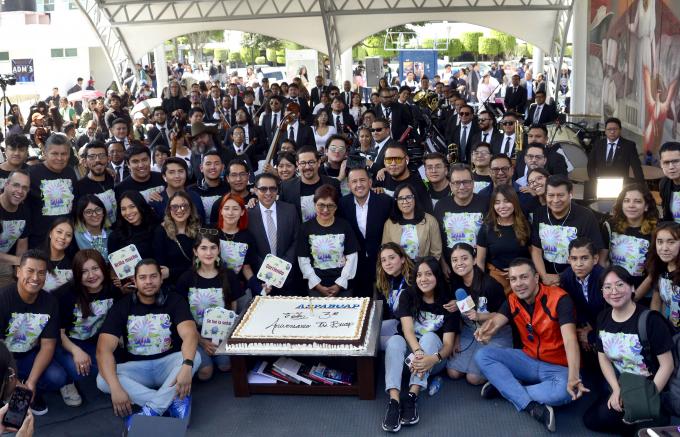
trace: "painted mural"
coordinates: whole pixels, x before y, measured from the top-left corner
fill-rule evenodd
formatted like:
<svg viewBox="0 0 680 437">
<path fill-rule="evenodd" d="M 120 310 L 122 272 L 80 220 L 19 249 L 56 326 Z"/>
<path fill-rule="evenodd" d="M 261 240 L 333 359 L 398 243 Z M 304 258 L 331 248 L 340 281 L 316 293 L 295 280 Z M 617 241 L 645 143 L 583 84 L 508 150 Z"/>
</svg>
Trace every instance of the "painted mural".
<svg viewBox="0 0 680 437">
<path fill-rule="evenodd" d="M 645 151 L 656 152 L 663 142 L 679 138 L 680 104 L 680 0 L 590 0 L 587 88 L 587 113 L 592 114 L 602 114 L 603 118 L 614 116 L 620 118 L 626 127 L 641 135 Z"/>
</svg>

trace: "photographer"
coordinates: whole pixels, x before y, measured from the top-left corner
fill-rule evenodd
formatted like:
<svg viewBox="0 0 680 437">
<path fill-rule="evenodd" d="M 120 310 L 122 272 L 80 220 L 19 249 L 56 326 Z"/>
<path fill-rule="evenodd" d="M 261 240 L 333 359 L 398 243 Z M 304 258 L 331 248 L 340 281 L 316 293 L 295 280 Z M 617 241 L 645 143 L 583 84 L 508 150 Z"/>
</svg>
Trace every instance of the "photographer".
<svg viewBox="0 0 680 437">
<path fill-rule="evenodd" d="M 0 340 L 0 402 L 5 405 L 0 409 L 0 423 L 2 422 L 9 407 L 8 403 L 14 390 L 17 385 L 17 367 L 11 352 L 8 349 L 4 342 Z M 15 437 L 29 437 L 33 436 L 34 428 L 34 419 L 30 409 L 27 414 L 20 429 L 16 430 L 11 428 L 6 428 L 0 424 L 0 434 L 7 432 L 16 432 Z"/>
</svg>

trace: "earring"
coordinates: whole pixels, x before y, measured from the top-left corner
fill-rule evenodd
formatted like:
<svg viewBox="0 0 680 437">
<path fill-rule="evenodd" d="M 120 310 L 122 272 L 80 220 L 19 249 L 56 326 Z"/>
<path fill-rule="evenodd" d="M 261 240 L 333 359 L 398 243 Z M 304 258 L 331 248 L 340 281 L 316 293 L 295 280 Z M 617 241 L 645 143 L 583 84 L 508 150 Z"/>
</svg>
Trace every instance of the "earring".
<svg viewBox="0 0 680 437">
<path fill-rule="evenodd" d="M 194 263 L 195 263 L 195 265 L 196 269 L 200 268 L 201 263 L 199 259 L 197 257 Z"/>
<path fill-rule="evenodd" d="M 221 258 L 218 256 L 215 261 L 217 265 L 218 263 L 218 266 L 221 262 Z"/>
</svg>

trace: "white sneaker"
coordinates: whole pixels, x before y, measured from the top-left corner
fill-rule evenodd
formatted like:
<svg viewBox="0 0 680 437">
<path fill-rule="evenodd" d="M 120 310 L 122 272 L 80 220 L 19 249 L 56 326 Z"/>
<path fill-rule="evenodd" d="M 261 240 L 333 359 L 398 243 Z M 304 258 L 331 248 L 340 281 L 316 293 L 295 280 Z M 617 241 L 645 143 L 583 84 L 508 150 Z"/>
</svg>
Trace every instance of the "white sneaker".
<svg viewBox="0 0 680 437">
<path fill-rule="evenodd" d="M 67 406 L 74 407 L 79 407 L 82 403 L 82 399 L 75 385 L 71 383 L 60 388 L 60 392 L 64 401 Z"/>
</svg>

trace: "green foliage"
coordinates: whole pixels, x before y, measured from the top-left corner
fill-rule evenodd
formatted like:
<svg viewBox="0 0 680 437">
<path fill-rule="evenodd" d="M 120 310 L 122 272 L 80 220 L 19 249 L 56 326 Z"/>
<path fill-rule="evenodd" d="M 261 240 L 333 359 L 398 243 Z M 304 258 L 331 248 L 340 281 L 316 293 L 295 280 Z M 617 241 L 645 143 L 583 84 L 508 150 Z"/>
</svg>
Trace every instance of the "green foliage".
<svg viewBox="0 0 680 437">
<path fill-rule="evenodd" d="M 285 64 L 285 57 L 283 56 L 277 56 L 276 61 L 277 64 L 281 65 Z"/>
<path fill-rule="evenodd" d="M 370 56 L 391 57 L 393 53 L 389 52 L 384 49 L 385 35 L 375 34 L 363 40 L 359 45 L 365 49 L 366 56 Z"/>
<path fill-rule="evenodd" d="M 229 50 L 227 49 L 214 49 L 214 53 L 213 56 L 216 61 L 220 61 L 221 60 L 225 61 L 228 60 L 229 56 Z"/>
<path fill-rule="evenodd" d="M 511 35 L 501 32 L 492 29 L 491 33 L 491 37 L 497 39 L 500 45 L 500 53 L 506 55 L 504 56 L 509 56 L 515 52 L 517 47 L 517 42 L 515 37 Z"/>
<path fill-rule="evenodd" d="M 273 62 L 276 58 L 277 56 L 276 49 L 272 48 L 267 48 L 265 51 L 265 53 L 266 59 Z"/>
<path fill-rule="evenodd" d="M 526 43 L 524 44 L 523 44 L 518 47 L 519 49 L 520 55 L 526 58 L 527 57 L 532 57 L 533 55 L 533 46 L 527 43 Z"/>
<path fill-rule="evenodd" d="M 241 47 L 240 52 L 240 56 L 243 63 L 248 64 L 252 64 L 254 60 L 254 54 L 258 54 L 257 50 L 249 48 L 250 47 Z"/>
<path fill-rule="evenodd" d="M 281 47 L 285 49 L 296 50 L 304 49 L 305 47 L 299 44 L 293 42 L 287 41 L 286 41 L 281 44 Z"/>
<path fill-rule="evenodd" d="M 564 53 L 564 57 L 573 57 L 573 45 L 568 45 L 565 49 Z"/>
<path fill-rule="evenodd" d="M 255 58 L 255 64 L 266 64 L 267 60 L 266 57 L 262 56 L 259 56 Z"/>
<path fill-rule="evenodd" d="M 424 39 L 421 44 L 421 47 L 419 48 L 426 49 L 433 49 L 434 47 L 434 40 L 432 39 Z"/>
<path fill-rule="evenodd" d="M 479 51 L 478 49 L 479 54 L 493 57 L 497 56 L 501 53 L 501 49 L 499 40 L 495 38 L 487 37 L 481 37 L 478 41 Z"/>
<path fill-rule="evenodd" d="M 459 57 L 463 53 L 464 49 L 463 42 L 459 39 L 449 39 L 448 49 L 446 53 L 449 57 L 451 61 Z"/>
<path fill-rule="evenodd" d="M 241 53 L 237 52 L 230 52 L 228 58 L 229 62 L 231 62 L 240 63 L 242 60 Z"/>
<path fill-rule="evenodd" d="M 466 51 L 474 53 L 479 53 L 479 39 L 483 37 L 483 32 L 466 32 L 462 34 L 462 41 L 465 52 Z"/>
</svg>

